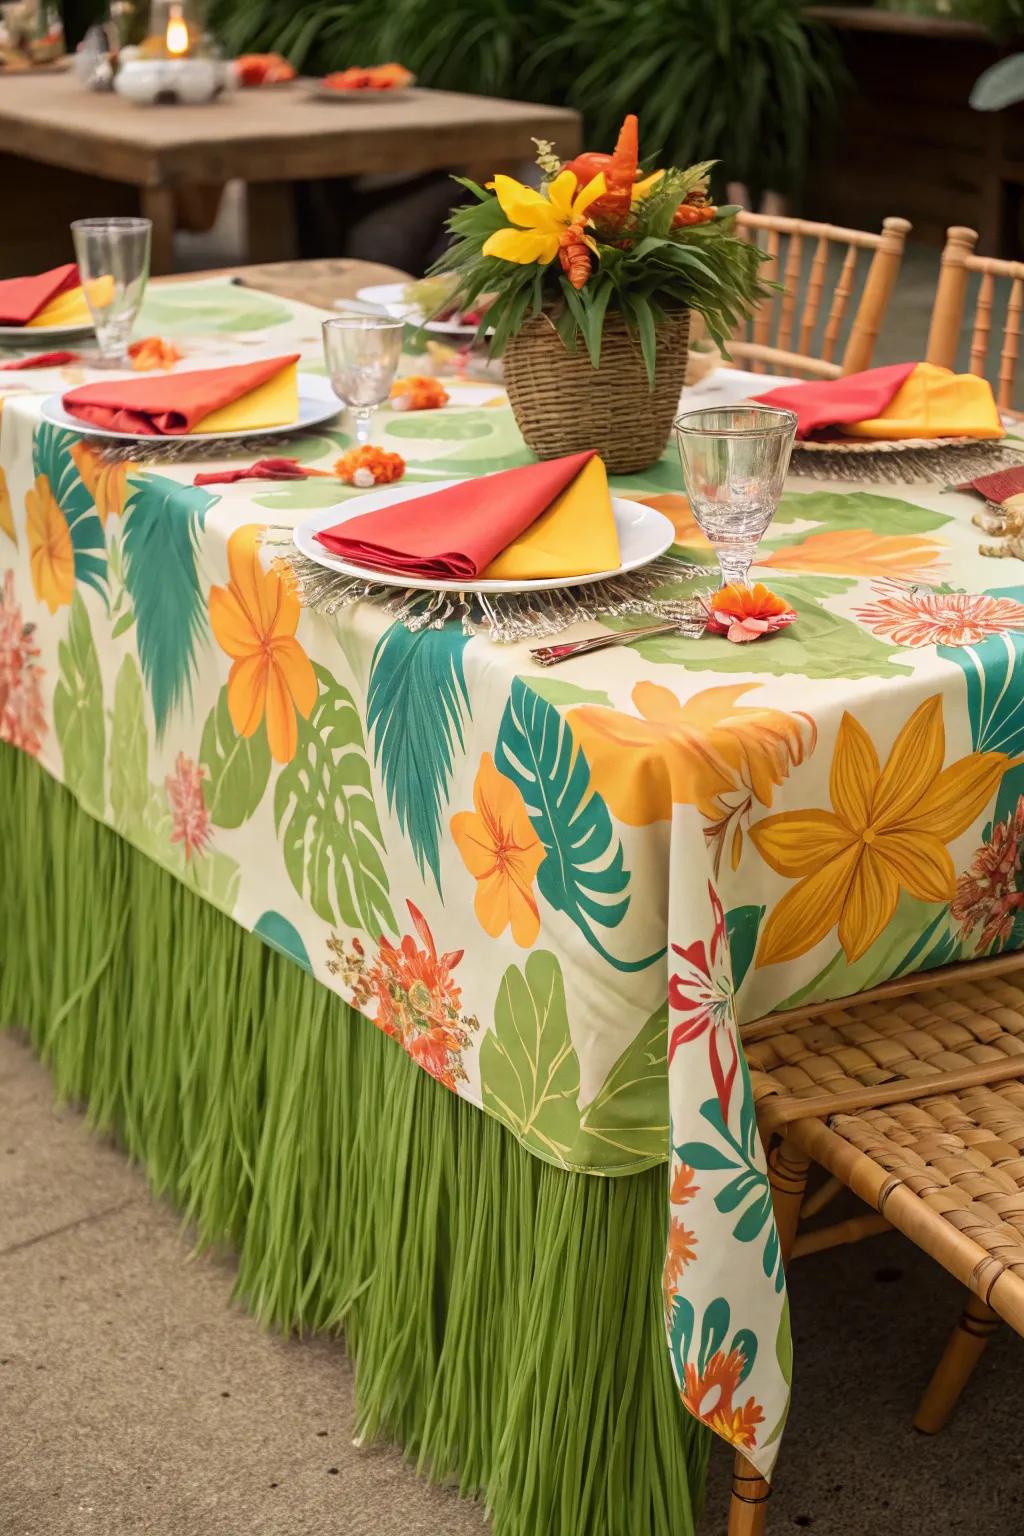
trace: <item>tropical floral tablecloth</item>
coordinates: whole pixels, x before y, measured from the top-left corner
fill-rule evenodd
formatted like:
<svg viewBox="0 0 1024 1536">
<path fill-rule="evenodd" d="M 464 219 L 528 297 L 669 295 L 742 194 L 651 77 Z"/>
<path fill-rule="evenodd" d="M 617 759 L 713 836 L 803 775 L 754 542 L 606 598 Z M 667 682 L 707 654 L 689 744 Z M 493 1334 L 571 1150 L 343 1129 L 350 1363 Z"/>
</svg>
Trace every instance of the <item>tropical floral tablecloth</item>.
<svg viewBox="0 0 1024 1536">
<path fill-rule="evenodd" d="M 68 384 L 68 370 L 0 375 L 0 738 L 33 755 L 95 816 L 355 1005 L 441 1083 L 501 1120 L 534 1154 L 568 1170 L 620 1176 L 666 1161 L 671 1224 L 663 1288 L 672 1361 L 685 1404 L 769 1473 L 785 1419 L 791 1363 L 788 1309 L 765 1165 L 736 1024 L 779 1008 L 850 993 L 901 973 L 1024 942 L 1020 865 L 1024 819 L 1024 585 L 1018 565 L 981 559 L 967 498 L 932 487 L 858 490 L 802 481 L 786 495 L 762 548 L 759 574 L 799 612 L 794 627 L 754 646 L 660 636 L 543 673 L 522 646 L 501 647 L 452 627 L 413 635 L 365 602 L 330 619 L 302 610 L 263 536 L 349 494 L 329 480 L 194 488 L 195 464 L 106 465 L 89 442 L 40 421 L 40 396 Z M 219 282 L 154 290 L 142 326 L 179 340 L 187 366 L 295 349 L 319 372 L 319 313 Z M 378 414 L 375 436 L 424 483 L 530 461 L 499 387 L 453 380 L 443 411 Z M 619 488 L 653 501 L 675 521 L 681 590 L 692 589 L 685 562 L 708 557 L 669 457 Z M 327 468 L 348 443 L 339 426 L 280 449 Z"/>
</svg>

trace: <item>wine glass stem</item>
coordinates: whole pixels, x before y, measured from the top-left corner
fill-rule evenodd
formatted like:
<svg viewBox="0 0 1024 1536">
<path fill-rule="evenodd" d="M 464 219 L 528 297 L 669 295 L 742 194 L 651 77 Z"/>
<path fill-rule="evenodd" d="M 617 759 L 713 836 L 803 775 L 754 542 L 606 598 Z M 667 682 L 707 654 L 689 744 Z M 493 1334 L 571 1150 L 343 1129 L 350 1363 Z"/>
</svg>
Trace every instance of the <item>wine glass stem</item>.
<svg viewBox="0 0 1024 1536">
<path fill-rule="evenodd" d="M 749 572 L 753 556 L 753 550 L 746 549 L 741 551 L 717 551 L 723 585 L 735 584 L 742 586 L 749 586 Z"/>
<path fill-rule="evenodd" d="M 362 446 L 369 444 L 373 412 L 372 407 L 364 407 L 354 410 L 354 433 L 356 444 Z"/>
</svg>

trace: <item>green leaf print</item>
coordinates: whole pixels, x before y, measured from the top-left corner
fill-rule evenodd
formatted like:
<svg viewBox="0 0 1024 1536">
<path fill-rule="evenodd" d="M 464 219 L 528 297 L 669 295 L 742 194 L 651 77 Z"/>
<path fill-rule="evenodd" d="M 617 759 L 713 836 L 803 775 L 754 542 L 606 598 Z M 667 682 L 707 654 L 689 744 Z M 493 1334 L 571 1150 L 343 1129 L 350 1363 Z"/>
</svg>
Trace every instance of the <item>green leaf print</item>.
<svg viewBox="0 0 1024 1536">
<path fill-rule="evenodd" d="M 54 691 L 53 710 L 56 733 L 62 749 L 64 781 L 83 806 L 102 819 L 105 809 L 104 779 L 105 727 L 101 672 L 88 615 L 82 596 L 77 590 L 72 601 L 67 637 L 58 646 L 59 680 Z"/>
<path fill-rule="evenodd" d="M 420 874 L 427 865 L 440 892 L 440 840 L 443 812 L 448 803 L 454 755 L 464 750 L 463 717 L 471 712 L 463 668 L 463 655 L 467 642 L 458 625 L 450 624 L 441 630 L 426 629 L 413 633 L 397 621 L 381 637 L 373 656 L 367 699 L 367 724 L 373 740 L 375 762 L 380 766 L 389 804 L 414 851 Z"/>
<path fill-rule="evenodd" d="M 789 1302 L 787 1295 L 783 1300 L 783 1304 L 776 1341 L 776 1357 L 780 1372 L 787 1386 L 791 1384 L 793 1371 L 793 1348 Z M 766 1446 L 773 1445 L 783 1432 L 790 1408 L 787 1401 L 785 1409 L 774 1427 L 762 1443 Z"/>
<path fill-rule="evenodd" d="M 313 510 L 339 504 L 360 492 L 343 485 L 339 481 L 315 478 L 290 482 L 271 492 L 254 496 L 257 505 L 273 510 Z"/>
<path fill-rule="evenodd" d="M 623 961 L 611 954 L 595 931 L 595 924 L 608 929 L 619 925 L 626 914 L 629 898 L 622 894 L 630 883 L 619 841 L 615 836 L 610 815 L 603 798 L 591 789 L 589 768 L 584 754 L 578 749 L 570 729 L 554 707 L 516 677 L 503 715 L 495 751 L 496 767 L 518 786 L 546 855 L 538 871 L 538 889 L 552 907 L 567 914 L 597 953 L 620 971 L 642 970 L 664 954 L 664 949 L 639 961 Z"/>
<path fill-rule="evenodd" d="M 237 734 L 232 723 L 228 703 L 228 690 L 224 685 L 203 727 L 200 749 L 200 762 L 207 772 L 202 792 L 212 823 L 223 828 L 237 828 L 252 816 L 263 796 L 269 779 L 271 759 L 264 720 L 253 735 L 247 738 Z"/>
<path fill-rule="evenodd" d="M 595 1098 L 585 1107 L 580 1117 L 580 1130 L 606 1147 L 625 1155 L 622 1160 L 663 1160 L 668 1146 L 669 1128 L 667 1063 L 667 1007 L 666 1003 L 652 1014 L 615 1064 Z"/>
<path fill-rule="evenodd" d="M 579 1116 L 576 1103 L 580 1085 L 579 1063 L 570 1037 L 563 979 L 557 957 L 544 950 L 531 953 L 523 970 L 511 965 L 502 978 L 494 1010 L 494 1027 L 482 1040 L 479 1056 L 483 1105 L 510 1127 L 525 1145 L 563 1162 L 578 1134 Z"/>
<path fill-rule="evenodd" d="M 172 841 L 173 820 L 165 788 L 151 785 L 142 828 L 146 849 L 153 858 L 199 895 L 229 915 L 233 913 L 240 884 L 240 867 L 234 859 L 219 850 L 194 851 L 188 858 L 183 843 Z"/>
<path fill-rule="evenodd" d="M 603 690 L 584 688 L 557 678 L 524 676 L 519 680 L 529 689 L 554 706 L 595 704 L 611 708 L 613 705 L 611 697 Z"/>
<path fill-rule="evenodd" d="M 314 666 L 321 692 L 309 720 L 298 719 L 298 746 L 293 760 L 280 772 L 275 789 L 274 815 L 288 874 L 296 890 L 326 923 L 361 929 L 375 939 L 385 930 L 396 932 L 383 857 L 383 840 L 374 800 L 359 713 L 351 694 L 322 667 Z"/>
<path fill-rule="evenodd" d="M 129 654 L 124 657 L 116 680 L 110 734 L 109 757 L 109 798 L 114 824 L 119 830 L 131 834 L 143 821 L 149 796 L 148 736 L 145 717 L 142 681 L 134 658 Z"/>
<path fill-rule="evenodd" d="M 964 672 L 973 746 L 976 751 L 1000 751 L 1016 757 L 1024 750 L 1024 699 L 1019 684 L 1024 666 L 1024 636 L 1017 634 L 999 634 L 990 636 L 971 646 L 937 648 L 938 656 L 957 665 Z"/>
<path fill-rule="evenodd" d="M 276 299 L 230 282 L 220 280 L 212 283 L 187 283 L 177 287 L 148 288 L 136 329 L 139 334 L 158 333 L 165 336 L 259 332 L 288 321 L 292 316 L 291 308 Z"/>
<path fill-rule="evenodd" d="M 868 989 L 902 972 L 901 960 L 909 952 L 918 952 L 922 935 L 935 935 L 937 919 L 943 923 L 949 912 L 945 904 L 923 902 L 901 891 L 895 913 L 878 938 L 858 960 L 850 963 L 839 946 L 830 960 L 810 982 L 776 1005 L 777 1011 L 802 1006 L 805 1002 L 822 1001 L 849 996 Z"/>
<path fill-rule="evenodd" d="M 280 953 L 291 959 L 312 975 L 313 970 L 309 955 L 301 936 L 293 924 L 279 912 L 268 910 L 256 922 L 252 931 Z"/>
<path fill-rule="evenodd" d="M 497 436 L 496 411 L 460 411 L 450 408 L 444 414 L 434 411 L 425 411 L 412 413 L 392 411 L 387 422 L 388 434 L 395 437 L 436 441 L 470 441 Z"/>
<path fill-rule="evenodd" d="M 196 569 L 196 536 L 204 523 L 206 511 L 216 498 L 200 488 L 185 486 L 168 478 L 148 473 L 131 478 L 131 493 L 125 506 L 123 544 L 125 582 L 137 616 L 136 645 L 152 702 L 157 740 L 161 739 L 171 712 L 190 693 L 198 643 L 208 632 L 206 606 Z"/>
<path fill-rule="evenodd" d="M 738 990 L 748 971 L 754 955 L 759 927 L 766 910 L 764 906 L 748 905 L 732 909 L 725 915 L 730 954 L 733 986 L 734 992 Z"/>
<path fill-rule="evenodd" d="M 879 534 L 901 535 L 926 532 L 940 528 L 952 520 L 951 515 L 924 508 L 902 499 L 864 492 L 790 492 L 782 497 L 768 533 L 769 540 L 776 529 L 792 523 L 817 524 L 830 530 L 868 528 Z M 806 528 L 797 537 L 802 540 L 806 535 Z"/>
<path fill-rule="evenodd" d="M 105 598 L 107 579 L 107 557 L 104 531 L 91 495 L 81 478 L 71 451 L 81 440 L 76 433 L 44 423 L 37 429 L 33 442 L 33 474 L 44 477 L 67 522 L 74 554 L 75 580 L 91 586 Z"/>
</svg>

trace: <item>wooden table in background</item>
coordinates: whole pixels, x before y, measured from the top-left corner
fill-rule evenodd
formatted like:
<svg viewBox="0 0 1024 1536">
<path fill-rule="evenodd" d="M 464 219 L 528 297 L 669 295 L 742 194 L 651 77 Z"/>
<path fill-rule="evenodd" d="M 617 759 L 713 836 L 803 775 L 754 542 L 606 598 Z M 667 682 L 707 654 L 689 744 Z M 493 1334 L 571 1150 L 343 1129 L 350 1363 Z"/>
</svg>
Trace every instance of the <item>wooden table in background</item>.
<svg viewBox="0 0 1024 1536">
<path fill-rule="evenodd" d="M 32 78 L 0 78 L 0 148 L 6 166 L 19 159 L 137 188 L 141 211 L 153 221 L 153 272 L 171 271 L 176 191 L 187 186 L 221 184 L 236 177 L 247 183 L 250 261 L 268 261 L 293 257 L 295 233 L 290 184 L 301 180 L 380 173 L 410 174 L 533 159 L 532 137 L 554 139 L 564 157 L 579 152 L 580 117 L 568 109 L 445 92 L 416 89 L 387 100 L 339 102 L 314 98 L 308 80 L 277 88 L 242 90 L 207 106 L 139 106 L 111 93 L 88 92 L 71 72 Z M 6 215 L 16 229 L 22 201 L 33 222 L 42 218 L 31 175 L 16 177 L 0 164 Z"/>
</svg>

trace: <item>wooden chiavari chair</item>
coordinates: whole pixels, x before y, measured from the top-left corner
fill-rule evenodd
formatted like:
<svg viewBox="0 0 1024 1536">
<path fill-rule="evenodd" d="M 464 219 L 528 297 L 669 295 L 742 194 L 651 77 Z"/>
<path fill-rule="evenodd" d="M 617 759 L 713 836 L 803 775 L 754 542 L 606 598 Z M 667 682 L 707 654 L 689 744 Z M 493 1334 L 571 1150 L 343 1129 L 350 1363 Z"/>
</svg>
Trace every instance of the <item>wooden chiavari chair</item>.
<svg viewBox="0 0 1024 1536">
<path fill-rule="evenodd" d="M 868 368 L 900 266 L 910 222 L 898 217 L 885 218 L 879 235 L 777 215 L 742 212 L 737 217 L 738 234 L 761 245 L 768 257 L 762 269 L 763 280 L 780 283 L 783 291 L 769 296 L 754 313 L 746 335 L 731 340 L 728 348 L 735 362 L 756 372 L 771 371 L 830 378 Z M 867 274 L 839 360 L 835 360 L 863 252 L 869 253 Z M 830 246 L 845 250 L 826 316 L 822 314 L 822 301 L 829 269 Z M 814 246 L 807 278 L 803 281 L 805 248 Z"/>
<path fill-rule="evenodd" d="M 965 326 L 969 285 L 972 275 L 979 275 L 967 371 L 986 377 L 998 278 L 1009 282 L 1004 315 L 996 391 L 997 406 L 1005 413 L 1021 418 L 1022 413 L 1014 408 L 1013 401 L 1020 344 L 1022 310 L 1024 306 L 1024 263 L 975 255 L 978 232 L 964 226 L 948 228 L 927 343 L 926 361 L 954 369 Z"/>
</svg>

